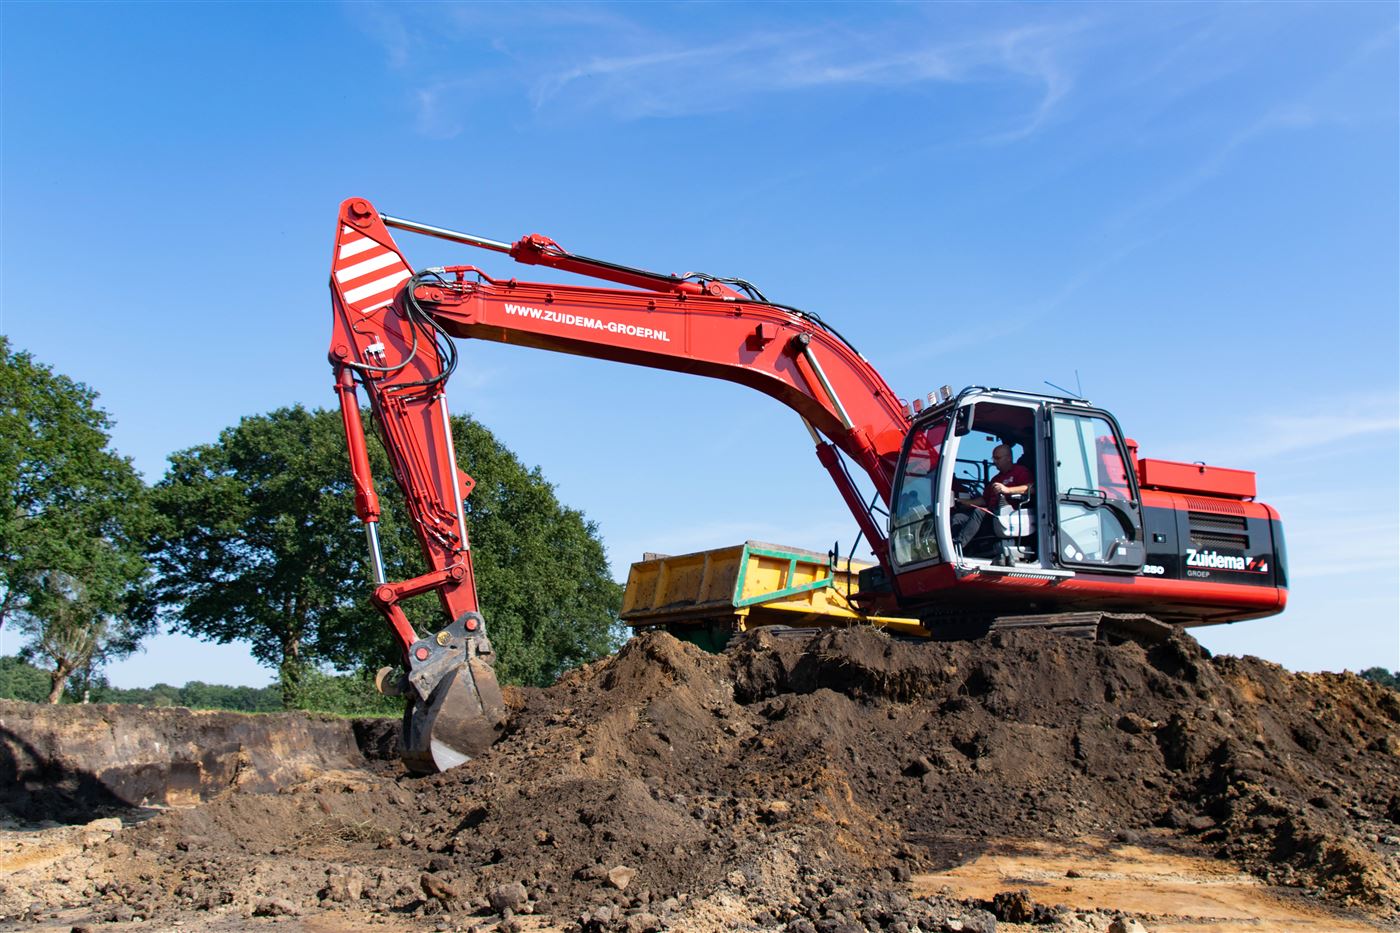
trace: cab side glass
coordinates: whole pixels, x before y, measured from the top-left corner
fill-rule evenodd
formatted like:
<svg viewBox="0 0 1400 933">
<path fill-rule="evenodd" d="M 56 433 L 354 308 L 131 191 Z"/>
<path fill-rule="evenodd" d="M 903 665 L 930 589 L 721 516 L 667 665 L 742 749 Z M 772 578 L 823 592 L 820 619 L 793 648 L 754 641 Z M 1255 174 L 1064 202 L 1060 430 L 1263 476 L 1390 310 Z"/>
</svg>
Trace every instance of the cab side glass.
<svg viewBox="0 0 1400 933">
<path fill-rule="evenodd" d="M 1056 412 L 1053 422 L 1060 558 L 1069 563 L 1123 566 L 1141 562 L 1140 521 L 1125 461 L 1111 425 L 1102 417 Z"/>
<path fill-rule="evenodd" d="M 897 488 L 894 511 L 891 518 L 891 537 L 894 562 L 900 565 L 938 559 L 940 554 L 937 542 L 937 514 L 934 508 L 936 486 L 943 445 L 950 423 L 946 419 L 915 429 L 912 434 Z"/>
</svg>

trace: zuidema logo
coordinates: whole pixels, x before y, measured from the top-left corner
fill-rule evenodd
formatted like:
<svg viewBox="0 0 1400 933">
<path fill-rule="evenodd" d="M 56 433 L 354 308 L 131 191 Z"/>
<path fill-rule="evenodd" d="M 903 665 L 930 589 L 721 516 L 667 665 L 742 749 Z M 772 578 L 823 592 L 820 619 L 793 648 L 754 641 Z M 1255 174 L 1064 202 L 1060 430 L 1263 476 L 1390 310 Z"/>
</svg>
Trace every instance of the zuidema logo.
<svg viewBox="0 0 1400 933">
<path fill-rule="evenodd" d="M 670 343 L 670 338 L 666 331 L 626 324 L 614 321 L 604 321 L 584 315 L 557 312 L 551 309 L 544 309 L 507 303 L 502 306 L 507 315 L 523 317 L 544 322 L 560 323 L 585 329 L 606 331 L 610 333 L 643 338 Z"/>
<path fill-rule="evenodd" d="M 1267 560 L 1261 557 L 1251 558 L 1245 556 L 1225 555 L 1212 550 L 1207 551 L 1187 548 L 1186 566 L 1211 569 L 1265 573 L 1269 569 Z"/>
</svg>

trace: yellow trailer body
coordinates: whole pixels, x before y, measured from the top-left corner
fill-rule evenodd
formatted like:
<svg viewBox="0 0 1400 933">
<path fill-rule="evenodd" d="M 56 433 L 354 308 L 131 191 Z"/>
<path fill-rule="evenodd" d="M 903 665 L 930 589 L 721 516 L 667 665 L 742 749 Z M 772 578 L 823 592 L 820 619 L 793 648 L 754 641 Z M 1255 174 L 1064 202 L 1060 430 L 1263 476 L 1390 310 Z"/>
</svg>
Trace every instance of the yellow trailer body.
<svg viewBox="0 0 1400 933">
<path fill-rule="evenodd" d="M 872 565 L 797 548 L 750 541 L 743 544 L 678 556 L 650 555 L 631 566 L 625 591 L 621 619 L 635 629 L 661 627 L 709 648 L 721 647 L 731 634 L 764 625 L 810 627 L 870 624 L 911 635 L 927 637 L 927 630 L 915 619 L 867 616 L 857 608 L 852 599 L 859 590 L 859 571 Z"/>
</svg>

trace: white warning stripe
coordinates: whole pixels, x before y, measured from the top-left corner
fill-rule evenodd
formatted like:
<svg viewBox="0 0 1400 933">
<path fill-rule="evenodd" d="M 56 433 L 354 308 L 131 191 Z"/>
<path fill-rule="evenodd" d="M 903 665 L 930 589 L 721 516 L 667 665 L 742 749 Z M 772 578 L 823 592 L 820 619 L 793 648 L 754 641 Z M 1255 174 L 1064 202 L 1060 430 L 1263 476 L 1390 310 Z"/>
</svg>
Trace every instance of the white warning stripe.
<svg viewBox="0 0 1400 933">
<path fill-rule="evenodd" d="M 391 291 L 412 275 L 411 271 L 405 268 L 345 292 L 343 296 L 345 301 L 354 304 L 364 299 L 376 296 Z"/>
<path fill-rule="evenodd" d="M 347 240 L 341 244 L 338 254 L 338 259 L 344 259 L 358 254 L 373 248 L 377 245 L 376 241 L 366 237 L 351 241 Z"/>
<path fill-rule="evenodd" d="M 401 263 L 398 255 L 390 250 L 363 261 L 340 269 L 335 273 L 337 282 L 342 283 L 359 278 L 389 266 Z"/>
</svg>

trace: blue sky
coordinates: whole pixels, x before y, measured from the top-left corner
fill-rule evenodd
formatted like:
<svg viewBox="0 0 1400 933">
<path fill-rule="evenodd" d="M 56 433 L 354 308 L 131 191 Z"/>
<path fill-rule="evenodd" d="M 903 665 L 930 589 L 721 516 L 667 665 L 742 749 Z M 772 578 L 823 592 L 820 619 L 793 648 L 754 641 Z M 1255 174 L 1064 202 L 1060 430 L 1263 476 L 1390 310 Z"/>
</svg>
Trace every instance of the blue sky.
<svg viewBox="0 0 1400 933">
<path fill-rule="evenodd" d="M 239 417 L 291 404 L 331 406 L 327 280 L 336 205 L 362 195 L 386 212 L 504 240 L 539 231 L 577 252 L 669 272 L 700 270 L 752 279 L 772 298 L 823 314 L 909 398 L 943 385 L 1073 386 L 1115 412 L 1146 455 L 1258 470 L 1260 494 L 1285 516 L 1294 584 L 1290 610 L 1274 619 L 1197 632 L 1212 651 L 1255 654 L 1297 669 L 1400 667 L 1400 475 L 1400 8 L 1393 4 L 88 4 L 4 3 L 0 328 L 21 348 L 97 389 L 117 424 L 113 441 L 154 482 L 170 452 L 210 440 Z M 794 414 L 767 398 L 728 384 L 469 341 L 448 395 L 454 410 L 473 413 L 599 525 L 619 580 L 644 550 L 678 552 L 757 538 L 823 549 L 856 533 Z M 244 650 L 164 637 L 110 671 L 115 684 L 269 681 Z M 536 275 L 487 255 L 404 234 L 399 243 L 416 266 L 470 261 L 504 274 Z"/>
</svg>

